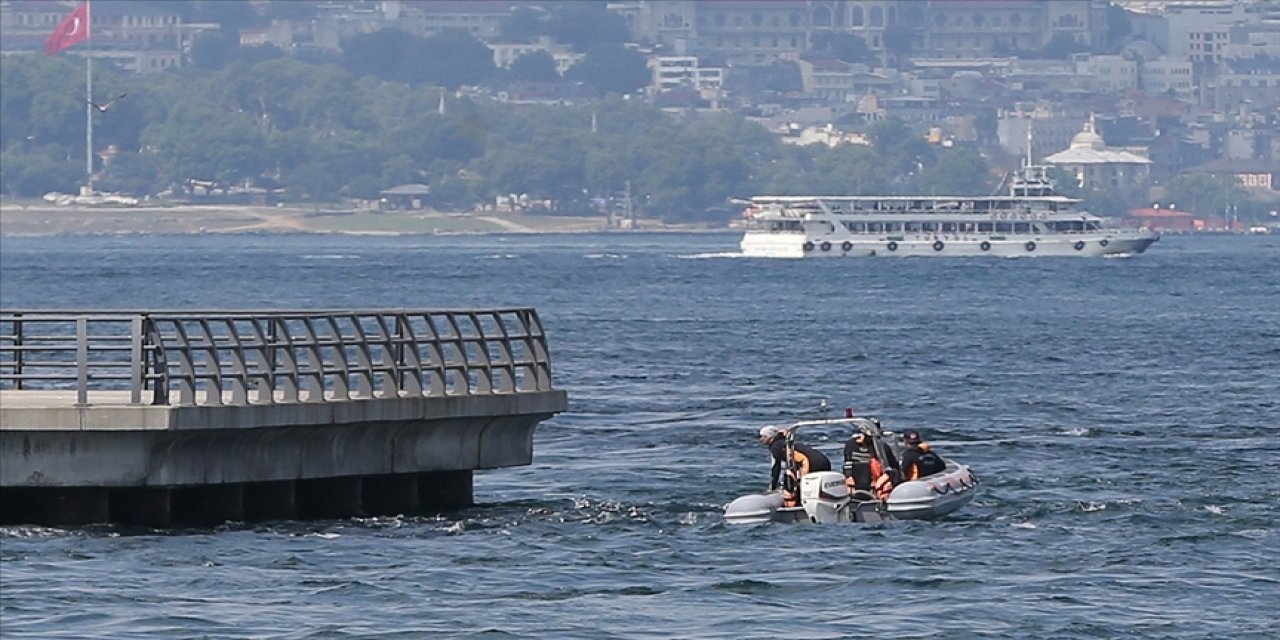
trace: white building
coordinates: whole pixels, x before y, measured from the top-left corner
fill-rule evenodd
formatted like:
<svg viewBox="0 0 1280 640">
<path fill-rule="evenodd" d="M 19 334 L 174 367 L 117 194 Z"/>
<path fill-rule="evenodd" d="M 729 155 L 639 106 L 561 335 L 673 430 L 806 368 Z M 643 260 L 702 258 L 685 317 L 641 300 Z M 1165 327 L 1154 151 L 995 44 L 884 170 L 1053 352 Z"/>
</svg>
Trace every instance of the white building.
<svg viewBox="0 0 1280 640">
<path fill-rule="evenodd" d="M 1075 62 L 1077 74 L 1085 75 L 1091 78 L 1091 86 L 1095 91 L 1114 92 L 1138 88 L 1140 63 L 1135 58 L 1118 55 L 1083 55 L 1076 58 Z"/>
<path fill-rule="evenodd" d="M 1188 60 L 1180 60 L 1165 56 L 1156 59 L 1143 61 L 1139 70 L 1140 87 L 1145 91 L 1152 94 L 1172 92 L 1181 97 L 1191 96 L 1195 89 L 1193 82 L 1193 64 Z"/>
<path fill-rule="evenodd" d="M 683 87 L 693 88 L 708 98 L 715 97 L 723 89 L 724 69 L 716 67 L 701 67 L 696 56 L 653 56 L 648 59 L 648 65 L 652 72 L 651 93 L 659 93 Z"/>
<path fill-rule="evenodd" d="M 574 53 L 570 46 L 553 42 L 551 38 L 543 36 L 533 43 L 501 43 L 497 42 L 486 44 L 493 53 L 494 64 L 499 68 L 509 68 L 516 60 L 525 55 L 537 52 L 545 52 L 551 56 L 555 63 L 557 72 L 562 75 L 582 58 L 583 54 Z"/>
<path fill-rule="evenodd" d="M 1149 176 L 1151 160 L 1126 150 L 1108 148 L 1102 136 L 1097 132 L 1095 121 L 1091 116 L 1081 131 L 1072 139 L 1069 148 L 1046 157 L 1044 161 L 1049 164 L 1060 166 L 1075 176 L 1077 186 L 1084 188 L 1117 191 L 1125 191 L 1145 185 Z"/>
</svg>

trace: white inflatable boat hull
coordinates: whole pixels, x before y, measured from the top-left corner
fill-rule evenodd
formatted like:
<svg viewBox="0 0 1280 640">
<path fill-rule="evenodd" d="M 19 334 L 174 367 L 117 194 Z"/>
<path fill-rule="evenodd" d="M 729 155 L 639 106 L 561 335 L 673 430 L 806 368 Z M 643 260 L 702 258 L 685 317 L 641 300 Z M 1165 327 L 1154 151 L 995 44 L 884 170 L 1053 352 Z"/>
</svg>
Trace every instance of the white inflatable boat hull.
<svg viewBox="0 0 1280 640">
<path fill-rule="evenodd" d="M 967 465 L 960 465 L 948 460 L 944 471 L 916 480 L 903 483 L 894 488 L 887 501 L 846 499 L 836 504 L 815 504 L 809 511 L 804 507 L 784 507 L 781 492 L 744 495 L 725 506 L 725 521 L 732 524 L 757 524 L 771 522 L 877 522 L 887 520 L 925 520 L 939 518 L 954 512 L 969 503 L 975 494 L 978 480 Z M 820 472 L 814 476 L 840 476 L 834 472 Z M 820 478 L 811 479 L 816 483 Z"/>
</svg>

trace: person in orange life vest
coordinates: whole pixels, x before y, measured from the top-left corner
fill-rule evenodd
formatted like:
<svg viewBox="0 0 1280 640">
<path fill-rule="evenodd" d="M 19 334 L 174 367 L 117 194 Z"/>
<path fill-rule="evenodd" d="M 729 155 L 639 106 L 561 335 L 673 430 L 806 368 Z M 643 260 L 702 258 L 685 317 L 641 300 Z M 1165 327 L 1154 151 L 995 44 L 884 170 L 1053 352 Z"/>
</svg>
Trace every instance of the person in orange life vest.
<svg viewBox="0 0 1280 640">
<path fill-rule="evenodd" d="M 945 470 L 945 462 L 923 441 L 919 432 L 915 430 L 909 430 L 904 433 L 904 442 L 906 447 L 903 453 L 901 467 L 904 480 L 914 480 Z"/>
<path fill-rule="evenodd" d="M 798 502 L 799 479 L 809 473 L 817 471 L 827 471 L 831 469 L 830 461 L 824 454 L 805 444 L 793 441 L 791 445 L 791 457 L 792 469 L 784 474 L 784 463 L 787 459 L 787 445 L 785 431 L 775 426 L 768 425 L 761 428 L 759 433 L 761 443 L 769 448 L 772 459 L 769 490 L 782 489 L 784 506 L 796 506 Z"/>
<path fill-rule="evenodd" d="M 886 499 L 893 488 L 891 470 L 898 464 L 891 451 L 885 451 L 890 458 L 888 466 L 877 456 L 870 437 L 862 433 L 856 433 L 846 442 L 844 450 L 844 471 L 846 478 L 846 485 L 853 491 L 869 491 L 879 499 Z"/>
</svg>

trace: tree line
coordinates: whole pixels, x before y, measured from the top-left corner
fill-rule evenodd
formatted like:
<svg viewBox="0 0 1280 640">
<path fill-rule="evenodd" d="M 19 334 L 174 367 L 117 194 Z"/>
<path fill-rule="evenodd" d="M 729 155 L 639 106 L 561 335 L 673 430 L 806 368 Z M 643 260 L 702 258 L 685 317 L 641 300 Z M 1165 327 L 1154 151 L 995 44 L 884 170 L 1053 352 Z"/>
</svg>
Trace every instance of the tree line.
<svg viewBox="0 0 1280 640">
<path fill-rule="evenodd" d="M 680 118 L 617 94 L 587 106 L 519 105 L 458 93 L 441 86 L 357 75 L 339 65 L 275 58 L 255 62 L 237 61 L 218 71 L 188 69 L 143 77 L 97 66 L 93 89 L 101 96 L 126 95 L 106 112 L 94 112 L 96 150 L 112 147 L 117 152 L 96 178 L 96 188 L 141 196 L 185 192 L 193 181 L 284 190 L 293 201 L 334 202 L 346 198 L 376 198 L 380 190 L 410 182 L 430 185 L 434 206 L 464 209 L 513 193 L 553 201 L 560 213 L 585 213 L 590 201 L 617 194 L 630 183 L 632 198 L 648 214 L 679 221 L 726 215 L 728 199 L 762 193 L 986 193 L 995 181 L 986 160 L 973 151 L 930 146 L 900 121 L 881 122 L 870 128 L 874 146 L 790 146 L 755 122 L 734 114 Z M 34 197 L 50 191 L 71 192 L 84 181 L 84 73 L 81 60 L 9 55 L 1 60 L 0 104 L 6 125 L 0 129 L 0 192 L 12 197 Z"/>
</svg>

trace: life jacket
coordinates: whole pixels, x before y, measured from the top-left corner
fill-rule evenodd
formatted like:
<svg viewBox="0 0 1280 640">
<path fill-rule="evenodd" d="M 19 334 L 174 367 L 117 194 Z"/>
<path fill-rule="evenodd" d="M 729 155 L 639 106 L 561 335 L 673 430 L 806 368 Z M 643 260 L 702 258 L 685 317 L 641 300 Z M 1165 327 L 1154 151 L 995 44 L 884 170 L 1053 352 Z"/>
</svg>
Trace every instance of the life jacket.
<svg viewBox="0 0 1280 640">
<path fill-rule="evenodd" d="M 893 488 L 892 480 L 879 459 L 873 457 L 870 462 L 871 467 L 872 485 L 872 493 L 879 499 L 884 500 L 888 498 Z"/>
<path fill-rule="evenodd" d="M 904 470 L 906 474 L 906 479 L 913 480 L 939 472 L 945 469 L 945 464 L 939 456 L 931 450 L 928 444 L 921 442 L 916 446 L 920 453 Z"/>
</svg>

